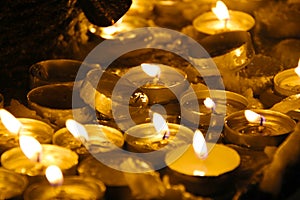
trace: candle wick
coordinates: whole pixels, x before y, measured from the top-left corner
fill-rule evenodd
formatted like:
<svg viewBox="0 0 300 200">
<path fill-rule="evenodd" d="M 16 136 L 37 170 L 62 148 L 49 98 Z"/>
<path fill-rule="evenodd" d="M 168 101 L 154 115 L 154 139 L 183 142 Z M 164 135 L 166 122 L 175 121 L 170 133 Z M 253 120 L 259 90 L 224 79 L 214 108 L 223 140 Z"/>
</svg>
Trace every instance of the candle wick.
<svg viewBox="0 0 300 200">
<path fill-rule="evenodd" d="M 260 124 L 258 128 L 258 132 L 261 133 L 262 133 L 265 127 L 264 127 L 263 123 L 265 119 L 263 119 L 265 118 L 261 116 L 260 119 Z"/>
<path fill-rule="evenodd" d="M 224 29 L 227 30 L 228 29 L 227 26 L 229 18 L 225 18 L 227 19 L 224 19 Z"/>
<path fill-rule="evenodd" d="M 159 80 L 159 76 L 157 75 L 156 75 L 153 80 L 154 85 L 158 85 L 157 84 Z"/>
<path fill-rule="evenodd" d="M 165 132 L 164 130 L 164 134 L 162 139 L 164 140 L 169 138 L 170 134 L 170 132 L 166 130 Z"/>
</svg>

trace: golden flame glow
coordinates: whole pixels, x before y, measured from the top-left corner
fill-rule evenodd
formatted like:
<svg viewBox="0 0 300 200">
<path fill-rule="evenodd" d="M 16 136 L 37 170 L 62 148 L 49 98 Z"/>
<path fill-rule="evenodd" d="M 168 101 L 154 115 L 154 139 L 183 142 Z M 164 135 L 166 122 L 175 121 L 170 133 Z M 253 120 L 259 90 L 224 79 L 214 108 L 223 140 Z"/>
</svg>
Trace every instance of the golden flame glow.
<svg viewBox="0 0 300 200">
<path fill-rule="evenodd" d="M 163 117 L 163 116 L 157 113 L 154 113 L 153 116 L 152 121 L 156 131 L 157 131 L 158 134 L 158 138 L 159 137 L 164 139 L 169 137 L 169 129 L 167 123 Z"/>
<path fill-rule="evenodd" d="M 11 114 L 11 113 L 4 109 L 0 109 L 0 118 L 3 124 L 9 132 L 13 133 L 14 134 L 19 134 L 20 130 L 22 126 L 21 122 Z"/>
<path fill-rule="evenodd" d="M 206 108 L 211 109 L 215 108 L 215 104 L 213 100 L 211 98 L 207 97 L 203 102 L 206 107 Z"/>
<path fill-rule="evenodd" d="M 235 55 L 238 57 L 240 57 L 242 53 L 241 49 L 239 48 L 238 47 L 235 51 Z"/>
<path fill-rule="evenodd" d="M 159 77 L 161 72 L 161 70 L 159 66 L 155 64 L 146 63 L 142 63 L 141 66 L 143 71 L 148 75 L 152 77 Z"/>
<path fill-rule="evenodd" d="M 295 69 L 295 73 L 299 76 L 300 76 L 300 59 L 299 57 L 298 65 Z"/>
<path fill-rule="evenodd" d="M 111 26 L 110 26 L 103 28 L 102 27 L 102 32 L 106 35 L 112 35 L 119 31 L 119 27 L 122 23 L 123 19 L 123 17 L 119 19 L 116 23 Z"/>
<path fill-rule="evenodd" d="M 68 119 L 66 122 L 66 127 L 69 131 L 75 138 L 80 139 L 82 138 L 83 140 L 88 141 L 89 139 L 88 133 L 87 132 L 84 126 L 78 122 L 72 119 Z"/>
<path fill-rule="evenodd" d="M 26 157 L 32 161 L 36 162 L 40 162 L 41 160 L 42 151 L 42 147 L 40 143 L 33 137 L 29 136 L 20 136 L 19 141 L 21 150 L 22 150 Z"/>
<path fill-rule="evenodd" d="M 206 143 L 205 139 L 201 131 L 200 130 L 196 130 L 194 134 L 193 141 L 193 148 L 195 153 L 197 157 L 201 159 L 205 159 L 207 156 L 208 155 Z"/>
<path fill-rule="evenodd" d="M 47 167 L 46 172 L 46 177 L 49 182 L 52 186 L 58 186 L 63 184 L 63 176 L 62 172 L 58 166 L 54 165 L 51 165 Z"/>
<path fill-rule="evenodd" d="M 194 170 L 193 173 L 193 175 L 198 176 L 205 176 L 205 172 L 200 170 Z"/>
<path fill-rule="evenodd" d="M 212 11 L 217 17 L 220 21 L 226 20 L 230 19 L 229 12 L 227 6 L 221 1 L 217 1 L 216 4 L 216 6 L 212 8 Z"/>
<path fill-rule="evenodd" d="M 257 122 L 258 124 L 261 120 L 262 116 L 259 114 L 253 111 L 249 110 L 246 110 L 244 111 L 245 117 L 249 122 L 255 123 Z"/>
</svg>

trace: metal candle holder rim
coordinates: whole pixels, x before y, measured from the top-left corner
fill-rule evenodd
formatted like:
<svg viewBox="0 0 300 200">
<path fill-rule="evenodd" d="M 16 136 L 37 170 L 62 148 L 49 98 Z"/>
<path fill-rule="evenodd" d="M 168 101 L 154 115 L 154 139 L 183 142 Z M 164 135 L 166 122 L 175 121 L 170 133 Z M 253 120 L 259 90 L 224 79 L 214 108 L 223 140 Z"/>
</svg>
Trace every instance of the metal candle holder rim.
<svg viewBox="0 0 300 200">
<path fill-rule="evenodd" d="M 296 90 L 295 93 L 294 91 L 283 88 L 280 87 L 280 85 L 281 81 L 292 76 L 297 76 L 297 77 L 299 76 L 295 73 L 294 68 L 292 68 L 280 72 L 275 75 L 273 80 L 274 84 L 274 87 L 275 91 L 284 96 L 289 96 L 297 94 Z"/>
</svg>

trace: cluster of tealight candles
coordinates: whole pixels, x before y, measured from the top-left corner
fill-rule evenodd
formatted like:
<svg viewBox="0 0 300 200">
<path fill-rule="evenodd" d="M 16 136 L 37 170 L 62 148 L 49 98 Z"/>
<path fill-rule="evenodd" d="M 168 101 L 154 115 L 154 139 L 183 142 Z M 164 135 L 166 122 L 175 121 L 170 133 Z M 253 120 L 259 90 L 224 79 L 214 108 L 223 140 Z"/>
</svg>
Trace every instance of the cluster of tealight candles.
<svg viewBox="0 0 300 200">
<path fill-rule="evenodd" d="M 193 89 L 188 81 L 186 71 L 159 63 L 143 63 L 130 69 L 121 77 L 106 73 L 101 81 L 107 87 L 99 89 L 93 86 L 90 81 L 102 69 L 98 67 L 88 67 L 87 78 L 74 84 L 72 80 L 57 80 L 48 82 L 38 79 L 36 74 L 32 74 L 32 87 L 37 87 L 44 92 L 40 97 L 41 91 L 33 88 L 28 94 L 29 106 L 42 116 L 49 119 L 51 125 L 55 125 L 55 132 L 52 126 L 37 120 L 15 117 L 0 106 L 0 118 L 3 126 L 0 126 L 0 151 L 1 155 L 0 182 L 1 193 L 0 199 L 4 199 L 22 196 L 24 200 L 45 199 L 103 199 L 101 198 L 114 199 L 116 188 L 129 191 L 141 198 L 151 196 L 148 191 L 138 192 L 141 187 L 132 172 L 119 170 L 121 166 L 129 165 L 136 168 L 138 173 L 140 168 L 146 168 L 152 172 L 162 168 L 166 170 L 158 172 L 168 175 L 171 184 L 183 184 L 187 191 L 196 195 L 211 197 L 232 189 L 234 177 L 242 161 L 240 155 L 228 143 L 244 147 L 248 150 L 262 150 L 267 146 L 279 146 L 294 129 L 296 122 L 279 109 L 252 109 L 247 98 L 238 93 L 219 89 Z M 217 49 L 212 56 L 219 69 L 234 73 L 248 64 L 253 57 L 254 51 L 247 31 L 251 30 L 255 23 L 251 16 L 243 12 L 228 10 L 224 2 L 218 1 L 211 12 L 207 12 L 194 19 L 193 24 L 194 29 L 209 37 L 201 41 L 204 47 Z M 51 108 L 50 104 L 38 105 L 49 101 L 48 97 L 60 101 L 54 94 L 59 88 L 64 88 L 61 93 L 70 99 L 73 88 L 82 89 L 79 95 L 85 109 L 96 109 L 96 113 L 109 120 L 114 119 L 113 126 L 79 122 L 71 118 L 74 109 Z M 274 79 L 275 90 L 283 97 L 299 94 L 299 70 L 290 69 L 277 74 Z M 99 29 L 89 27 L 91 32 L 100 31 L 102 38 L 113 39 L 117 33 L 136 27 L 127 26 L 126 22 L 132 25 L 131 18 L 126 16 L 113 26 Z M 99 161 L 97 156 L 103 156 L 110 162 L 114 152 L 119 150 L 130 152 L 141 157 L 117 158 L 111 163 L 116 169 Z M 68 63 L 74 76 L 82 63 L 69 60 L 53 60 L 53 67 L 50 71 L 56 71 L 57 63 Z M 124 95 L 126 90 L 132 88 L 129 83 L 138 88 L 128 99 Z M 123 83 L 123 89 L 112 94 L 111 87 Z M 151 179 L 139 180 L 147 183 L 154 179 L 161 183 L 159 178 L 150 175 Z M 175 122 L 169 120 L 169 116 L 176 116 Z M 159 152 L 158 156 L 152 157 L 152 152 Z M 11 180 L 4 186 L 5 179 Z M 201 58 L 194 58 L 194 61 L 201 61 Z M 37 66 L 30 69 L 35 72 Z M 51 68 L 48 62 L 47 70 Z M 165 195 L 160 193 L 159 198 Z M 96 101 L 91 103 L 91 98 Z M 39 67 L 46 63 L 40 63 Z M 46 94 L 50 87 L 50 93 Z"/>
</svg>

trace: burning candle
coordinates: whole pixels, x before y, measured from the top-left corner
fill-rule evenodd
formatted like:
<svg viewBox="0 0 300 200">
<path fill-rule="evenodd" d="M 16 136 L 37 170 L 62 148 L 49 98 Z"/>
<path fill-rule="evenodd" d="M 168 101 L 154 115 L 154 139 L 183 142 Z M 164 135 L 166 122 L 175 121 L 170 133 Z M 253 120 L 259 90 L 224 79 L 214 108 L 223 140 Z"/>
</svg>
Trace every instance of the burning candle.
<svg viewBox="0 0 300 200">
<path fill-rule="evenodd" d="M 212 12 L 207 12 L 197 17 L 193 22 L 193 24 L 194 28 L 200 32 L 210 35 L 211 35 L 222 32 L 235 31 L 247 31 L 251 29 L 254 25 L 255 21 L 252 16 L 246 13 L 240 11 L 236 11 L 228 10 L 226 5 L 221 1 L 217 1 L 216 5 L 217 6 L 212 8 Z"/>
<path fill-rule="evenodd" d="M 47 124 L 41 121 L 33 119 L 25 118 L 15 118 L 12 114 L 7 111 L 3 109 L 0 109 L 0 116 L 1 120 L 0 127 L 0 154 L 1 154 L 5 151 L 14 147 L 17 147 L 19 144 L 19 136 L 22 135 L 31 136 L 37 139 L 40 143 L 44 144 L 51 143 L 54 130 Z"/>
<path fill-rule="evenodd" d="M 35 139 L 29 136 L 22 136 L 22 141 L 20 141 L 20 147 L 16 147 L 9 150 L 3 153 L 1 157 L 1 163 L 4 168 L 14 171 L 18 173 L 27 175 L 32 176 L 44 175 L 46 167 L 52 165 L 56 165 L 60 167 L 66 174 L 70 174 L 75 173 L 75 169 L 78 162 L 78 155 L 74 152 L 70 150 L 56 145 L 44 144 L 40 145 Z"/>
<path fill-rule="evenodd" d="M 266 146 L 278 146 L 293 130 L 295 126 L 295 122 L 288 116 L 279 112 L 268 110 L 254 110 L 250 111 L 239 111 L 230 115 L 225 118 L 225 129 L 224 133 L 226 141 L 243 146 L 258 150 L 262 149 Z"/>
<path fill-rule="evenodd" d="M 202 91 L 198 91 L 190 93 L 183 95 L 180 101 L 182 106 L 182 112 L 186 119 L 182 119 L 195 125 L 199 124 L 198 125 L 202 127 L 205 127 L 211 124 L 215 126 L 224 124 L 224 119 L 225 115 L 229 115 L 237 111 L 245 109 L 248 105 L 248 102 L 246 98 L 238 94 L 231 92 L 227 91 L 215 90 L 204 90 Z"/>
<path fill-rule="evenodd" d="M 167 145 L 174 146 L 179 146 L 185 142 L 189 141 L 192 134 L 194 133 L 190 129 L 181 125 L 171 123 L 167 123 L 161 115 L 157 113 L 153 113 L 153 120 L 152 118 L 153 123 L 148 123 L 140 124 L 130 128 L 125 132 L 124 137 L 126 143 L 126 147 L 131 151 L 136 152 L 149 152 L 161 149 Z"/>
<path fill-rule="evenodd" d="M 94 154 L 112 151 L 117 148 L 122 148 L 124 142 L 124 138 L 122 133 L 118 130 L 107 126 L 96 124 L 88 124 L 82 125 L 74 120 L 70 119 L 66 121 L 66 128 L 63 128 L 56 131 L 53 137 L 53 143 L 60 146 L 70 149 L 76 152 L 80 156 L 80 160 L 90 154 Z"/>
<path fill-rule="evenodd" d="M 138 87 L 147 95 L 149 100 L 148 104 L 152 105 L 157 103 L 162 104 L 169 103 L 170 101 L 177 100 L 180 95 L 186 90 L 189 85 L 186 79 L 186 74 L 179 69 L 171 67 L 166 65 L 154 63 L 144 63 L 140 66 L 136 67 L 130 69 L 123 77 L 128 79 L 130 81 L 137 87 Z"/>
<path fill-rule="evenodd" d="M 71 176 L 64 178 L 60 168 L 54 165 L 50 165 L 46 170 L 46 177 L 48 181 L 45 181 L 30 185 L 26 190 L 24 194 L 24 200 L 38 200 L 42 199 L 46 200 L 59 199 L 65 200 L 72 199 L 76 200 L 76 199 L 80 200 L 101 199 L 104 195 L 105 189 L 105 185 L 101 181 L 88 177 Z"/>
<path fill-rule="evenodd" d="M 26 177 L 24 176 L 11 171 L 3 168 L 0 168 L 0 186 L 1 190 L 0 199 L 14 199 L 20 197 L 23 193 L 23 192 L 26 188 L 28 184 L 28 181 Z"/>
<path fill-rule="evenodd" d="M 283 96 L 290 96 L 296 94 L 298 94 L 300 91 L 300 60 L 299 58 L 298 66 L 295 68 L 290 69 L 282 71 L 275 75 L 274 80 L 274 88 L 276 92 Z"/>
<path fill-rule="evenodd" d="M 222 144 L 218 144 L 206 143 L 202 133 L 198 130 L 196 130 L 193 139 L 193 145 L 189 145 L 188 147 L 182 147 L 187 149 L 182 155 L 178 155 L 178 152 L 174 151 L 169 152 L 166 156 L 166 163 L 168 164 L 170 179 L 171 183 L 180 183 L 185 185 L 187 190 L 188 191 L 198 195 L 205 195 L 203 196 L 215 195 L 228 189 L 234 171 L 240 164 L 240 156 L 236 151 Z"/>
</svg>

